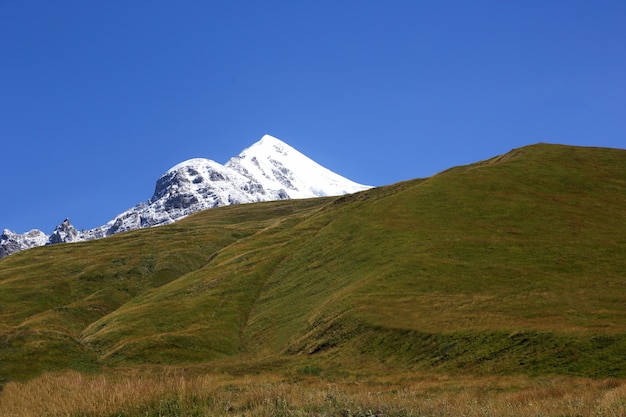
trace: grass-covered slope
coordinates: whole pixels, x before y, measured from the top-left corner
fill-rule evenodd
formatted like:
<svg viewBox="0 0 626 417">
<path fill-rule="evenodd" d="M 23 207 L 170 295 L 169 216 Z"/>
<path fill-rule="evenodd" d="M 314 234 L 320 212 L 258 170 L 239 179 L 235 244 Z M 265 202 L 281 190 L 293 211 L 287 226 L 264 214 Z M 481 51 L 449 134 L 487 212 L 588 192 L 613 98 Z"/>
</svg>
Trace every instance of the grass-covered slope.
<svg viewBox="0 0 626 417">
<path fill-rule="evenodd" d="M 540 145 L 519 149 L 488 161 L 449 170 L 424 180 L 414 180 L 343 197 L 243 205 L 208 210 L 171 225 L 123 234 L 94 242 L 43 247 L 22 252 L 0 260 L 0 379 L 19 379 L 57 368 L 96 369 L 103 365 L 215 362 L 241 366 L 262 361 L 286 364 L 307 359 L 316 371 L 372 365 L 487 373 L 555 373 L 594 376 L 626 376 L 626 162 L 626 150 Z"/>
</svg>

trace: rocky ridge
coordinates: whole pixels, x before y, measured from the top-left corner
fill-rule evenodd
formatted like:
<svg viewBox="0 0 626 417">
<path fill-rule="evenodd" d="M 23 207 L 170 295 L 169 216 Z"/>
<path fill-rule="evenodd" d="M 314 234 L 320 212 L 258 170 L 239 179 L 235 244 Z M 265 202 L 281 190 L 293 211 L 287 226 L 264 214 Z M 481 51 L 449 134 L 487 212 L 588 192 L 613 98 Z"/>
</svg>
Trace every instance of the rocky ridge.
<svg viewBox="0 0 626 417">
<path fill-rule="evenodd" d="M 67 218 L 48 235 L 38 229 L 21 234 L 5 229 L 0 236 L 0 258 L 25 249 L 42 245 L 98 239 L 121 232 L 171 223 L 193 213 L 204 209 L 228 205 L 296 198 L 305 198 L 354 193 L 371 187 L 349 180 L 321 166 L 287 144 L 272 136 L 265 135 L 262 139 L 243 151 L 223 165 L 209 159 L 199 158 L 190 159 L 172 167 L 157 180 L 155 190 L 150 200 L 138 204 L 120 214 L 106 224 L 93 229 L 78 231 Z"/>
</svg>

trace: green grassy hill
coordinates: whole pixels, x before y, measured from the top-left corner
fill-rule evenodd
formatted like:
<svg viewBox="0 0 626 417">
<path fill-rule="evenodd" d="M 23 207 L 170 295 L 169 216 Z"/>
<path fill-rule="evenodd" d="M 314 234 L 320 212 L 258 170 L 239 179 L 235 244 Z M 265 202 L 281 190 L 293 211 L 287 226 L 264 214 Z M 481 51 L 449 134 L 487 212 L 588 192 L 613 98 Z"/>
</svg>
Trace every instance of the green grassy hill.
<svg viewBox="0 0 626 417">
<path fill-rule="evenodd" d="M 203 211 L 169 226 L 131 232 L 92 242 L 47 246 L 24 251 L 0 260 L 0 380 L 24 379 L 54 369 L 98 370 L 105 366 L 208 363 L 231 369 L 282 367 L 316 373 L 338 372 L 342 369 L 421 369 L 484 374 L 555 374 L 626 377 L 626 150 L 538 144 L 468 166 L 454 168 L 427 179 L 409 181 L 348 196 L 233 206 Z"/>
</svg>

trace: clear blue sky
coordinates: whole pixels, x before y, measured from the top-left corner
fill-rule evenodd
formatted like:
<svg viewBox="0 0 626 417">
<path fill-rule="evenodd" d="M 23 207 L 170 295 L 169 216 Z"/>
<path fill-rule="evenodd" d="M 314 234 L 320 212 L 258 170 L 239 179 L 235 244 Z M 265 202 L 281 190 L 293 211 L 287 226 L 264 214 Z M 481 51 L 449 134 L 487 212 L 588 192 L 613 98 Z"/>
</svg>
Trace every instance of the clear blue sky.
<svg viewBox="0 0 626 417">
<path fill-rule="evenodd" d="M 626 2 L 622 0 L 460 1 L 411 0 L 167 1 L 64 1 L 0 0 L 0 150 L 1 172 L 0 226 L 21 233 L 36 227 L 48 233 L 67 216 L 78 229 L 99 226 L 136 203 L 150 199 L 158 176 L 172 166 L 191 157 L 205 157 L 224 163 L 267 133 L 278 137 L 326 167 L 357 182 L 379 186 L 433 174 L 450 167 L 485 159 L 518 147 L 539 142 L 626 148 Z"/>
</svg>

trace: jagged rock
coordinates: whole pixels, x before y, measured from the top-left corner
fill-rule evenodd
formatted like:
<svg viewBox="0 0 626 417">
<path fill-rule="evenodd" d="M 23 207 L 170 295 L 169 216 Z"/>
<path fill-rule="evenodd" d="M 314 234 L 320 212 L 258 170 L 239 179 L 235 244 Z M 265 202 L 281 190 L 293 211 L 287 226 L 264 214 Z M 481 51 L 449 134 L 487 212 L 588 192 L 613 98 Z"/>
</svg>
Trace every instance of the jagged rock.
<svg viewBox="0 0 626 417">
<path fill-rule="evenodd" d="M 61 224 L 57 226 L 49 238 L 48 244 L 50 244 L 73 242 L 85 239 L 81 239 L 81 234 L 72 224 L 71 226 L 70 220 L 66 218 Z"/>
<path fill-rule="evenodd" d="M 2 238 L 2 243 L 0 246 L 0 258 L 1 258 L 15 252 L 19 251 L 23 249 L 20 245 L 18 241 L 6 237 L 3 233 Z"/>
<path fill-rule="evenodd" d="M 15 252 L 33 247 L 44 245 L 48 243 L 48 236 L 40 230 L 35 229 L 23 234 L 18 234 L 7 229 L 5 229 L 0 237 L 0 258 L 1 258 Z"/>
</svg>

